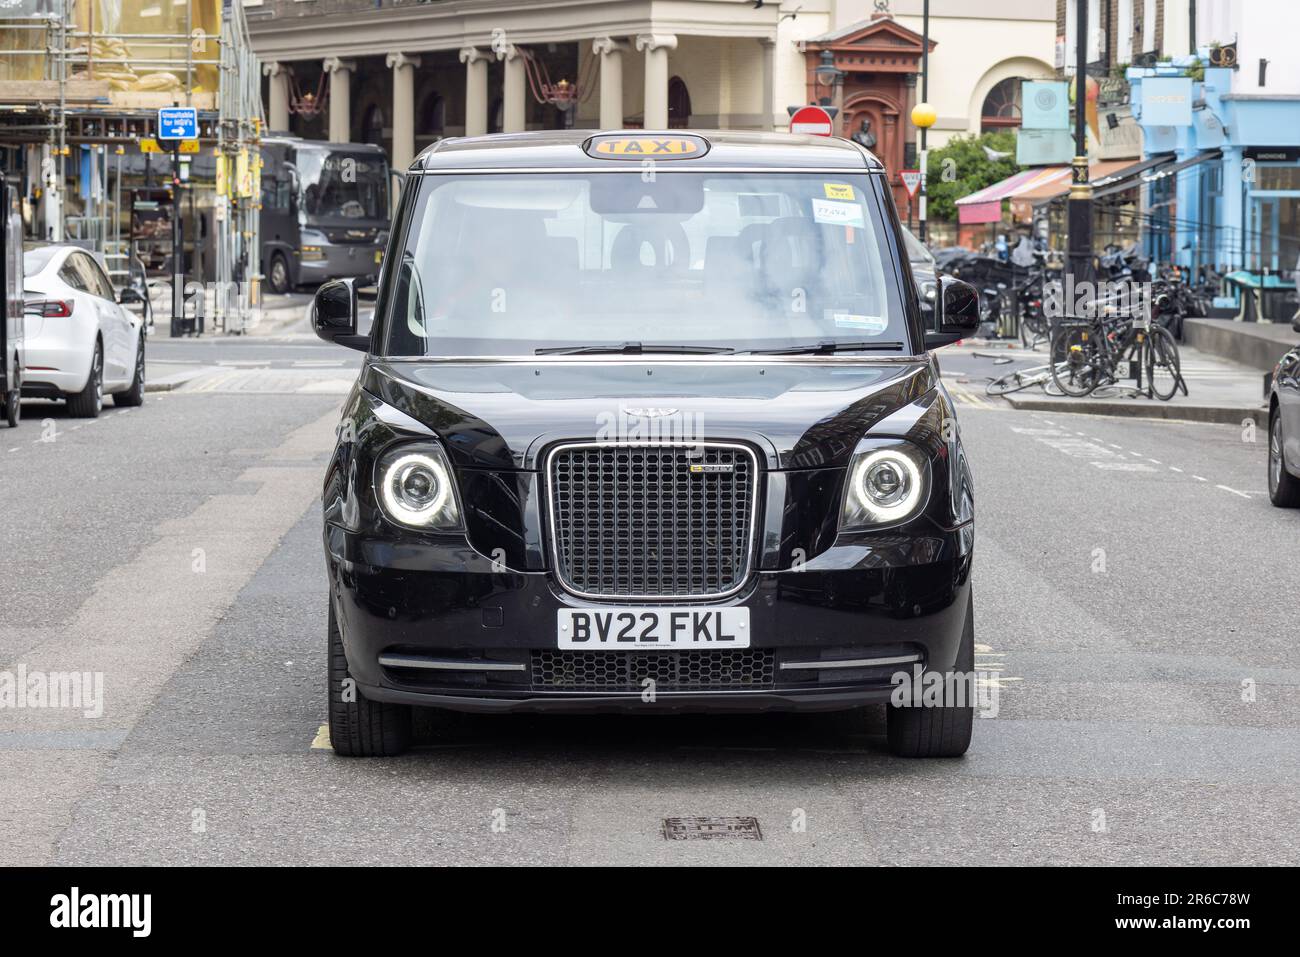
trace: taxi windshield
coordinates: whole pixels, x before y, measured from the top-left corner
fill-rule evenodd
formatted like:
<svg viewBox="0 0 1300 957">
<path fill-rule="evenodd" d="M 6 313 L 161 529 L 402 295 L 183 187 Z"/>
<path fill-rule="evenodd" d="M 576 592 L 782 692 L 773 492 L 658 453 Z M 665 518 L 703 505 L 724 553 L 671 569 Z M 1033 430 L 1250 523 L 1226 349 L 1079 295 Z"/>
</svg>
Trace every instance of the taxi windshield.
<svg viewBox="0 0 1300 957">
<path fill-rule="evenodd" d="M 384 354 L 391 356 L 529 355 L 540 352 L 593 351 L 760 351 L 811 347 L 910 351 L 901 298 L 893 278 L 883 216 L 868 174 L 687 172 L 638 169 L 629 172 L 447 174 L 421 176 L 407 212 L 405 248 L 389 257 L 377 315 L 384 316 Z"/>
</svg>

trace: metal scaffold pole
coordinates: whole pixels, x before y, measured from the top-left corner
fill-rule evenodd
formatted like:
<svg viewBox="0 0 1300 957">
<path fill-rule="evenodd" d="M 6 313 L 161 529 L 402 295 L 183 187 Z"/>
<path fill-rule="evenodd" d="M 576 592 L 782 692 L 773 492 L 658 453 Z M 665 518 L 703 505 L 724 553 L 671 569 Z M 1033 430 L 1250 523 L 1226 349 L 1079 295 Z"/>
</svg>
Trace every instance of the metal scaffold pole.
<svg viewBox="0 0 1300 957">
<path fill-rule="evenodd" d="M 242 4 L 226 0 L 223 6 L 220 68 L 217 195 L 216 201 L 216 268 L 215 317 L 228 334 L 246 332 L 258 311 L 259 293 L 255 282 L 260 278 L 259 241 L 260 178 L 260 140 L 264 124 L 260 86 L 261 68 L 251 48 Z"/>
</svg>

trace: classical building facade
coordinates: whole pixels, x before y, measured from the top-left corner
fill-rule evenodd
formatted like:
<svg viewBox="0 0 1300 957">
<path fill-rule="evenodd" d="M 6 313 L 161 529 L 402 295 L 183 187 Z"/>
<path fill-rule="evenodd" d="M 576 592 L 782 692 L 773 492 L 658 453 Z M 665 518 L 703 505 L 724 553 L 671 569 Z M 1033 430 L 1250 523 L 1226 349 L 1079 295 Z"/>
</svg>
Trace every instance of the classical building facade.
<svg viewBox="0 0 1300 957">
<path fill-rule="evenodd" d="M 424 146 L 444 136 L 565 127 L 597 127 L 786 129 L 790 107 L 841 98 L 840 133 L 867 132 L 893 174 L 911 164 L 916 135 L 908 114 L 919 93 L 921 0 L 650 0 L 244 0 L 255 48 L 262 61 L 269 126 L 315 138 L 374 142 L 386 147 L 399 168 Z M 981 5 L 959 0 L 931 0 L 930 98 L 940 114 L 929 145 L 939 145 L 949 136 L 1017 122 L 1015 97 L 988 99 L 1006 81 L 1049 74 L 1055 31 L 1055 0 L 1007 0 Z M 844 75 L 839 91 L 819 80 L 815 69 L 827 49 Z"/>
</svg>

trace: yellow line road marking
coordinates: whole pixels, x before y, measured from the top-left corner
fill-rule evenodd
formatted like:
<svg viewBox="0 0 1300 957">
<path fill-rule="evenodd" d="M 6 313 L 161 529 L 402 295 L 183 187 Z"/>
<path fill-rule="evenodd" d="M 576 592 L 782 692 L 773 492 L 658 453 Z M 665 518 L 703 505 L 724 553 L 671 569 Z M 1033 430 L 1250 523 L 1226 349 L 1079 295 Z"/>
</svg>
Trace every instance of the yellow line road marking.
<svg viewBox="0 0 1300 957">
<path fill-rule="evenodd" d="M 328 725 L 321 725 L 318 730 L 315 737 L 311 743 L 310 749 L 319 749 L 328 750 L 332 749 L 329 734 Z"/>
</svg>

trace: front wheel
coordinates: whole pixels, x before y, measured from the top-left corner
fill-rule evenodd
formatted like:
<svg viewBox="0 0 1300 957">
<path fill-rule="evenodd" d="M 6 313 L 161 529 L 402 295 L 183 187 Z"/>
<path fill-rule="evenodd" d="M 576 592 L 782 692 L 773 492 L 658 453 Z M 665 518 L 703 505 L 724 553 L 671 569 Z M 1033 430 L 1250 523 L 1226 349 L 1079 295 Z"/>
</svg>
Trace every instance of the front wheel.
<svg viewBox="0 0 1300 957">
<path fill-rule="evenodd" d="M 336 754 L 347 756 L 393 756 L 403 753 L 409 746 L 411 734 L 411 706 L 373 701 L 365 698 L 350 675 L 340 631 L 331 602 L 328 619 L 328 714 L 330 742 Z"/>
<path fill-rule="evenodd" d="M 289 270 L 287 262 L 283 254 L 277 252 L 272 256 L 269 266 L 267 278 L 268 285 L 271 291 L 276 294 L 283 294 L 289 291 Z"/>
<path fill-rule="evenodd" d="M 974 715 L 974 635 L 972 594 L 954 668 L 956 680 L 950 683 L 953 689 L 964 689 L 965 704 L 946 703 L 938 706 L 915 705 L 911 706 L 890 705 L 887 710 L 887 739 L 889 748 L 894 755 L 902 757 L 959 757 L 968 750 L 972 738 Z M 944 682 L 946 695 L 949 682 Z"/>
<path fill-rule="evenodd" d="M 1178 346 L 1172 333 L 1163 326 L 1152 326 L 1148 332 L 1145 352 L 1147 380 L 1155 397 L 1163 401 L 1171 400 L 1181 388 L 1186 395 L 1187 388 L 1181 374 Z"/>
<path fill-rule="evenodd" d="M 1271 503 L 1278 507 L 1287 508 L 1300 507 L 1300 479 L 1290 474 L 1286 467 L 1284 456 L 1284 439 L 1280 410 L 1276 410 L 1273 415 L 1270 425 L 1268 485 Z"/>
</svg>

